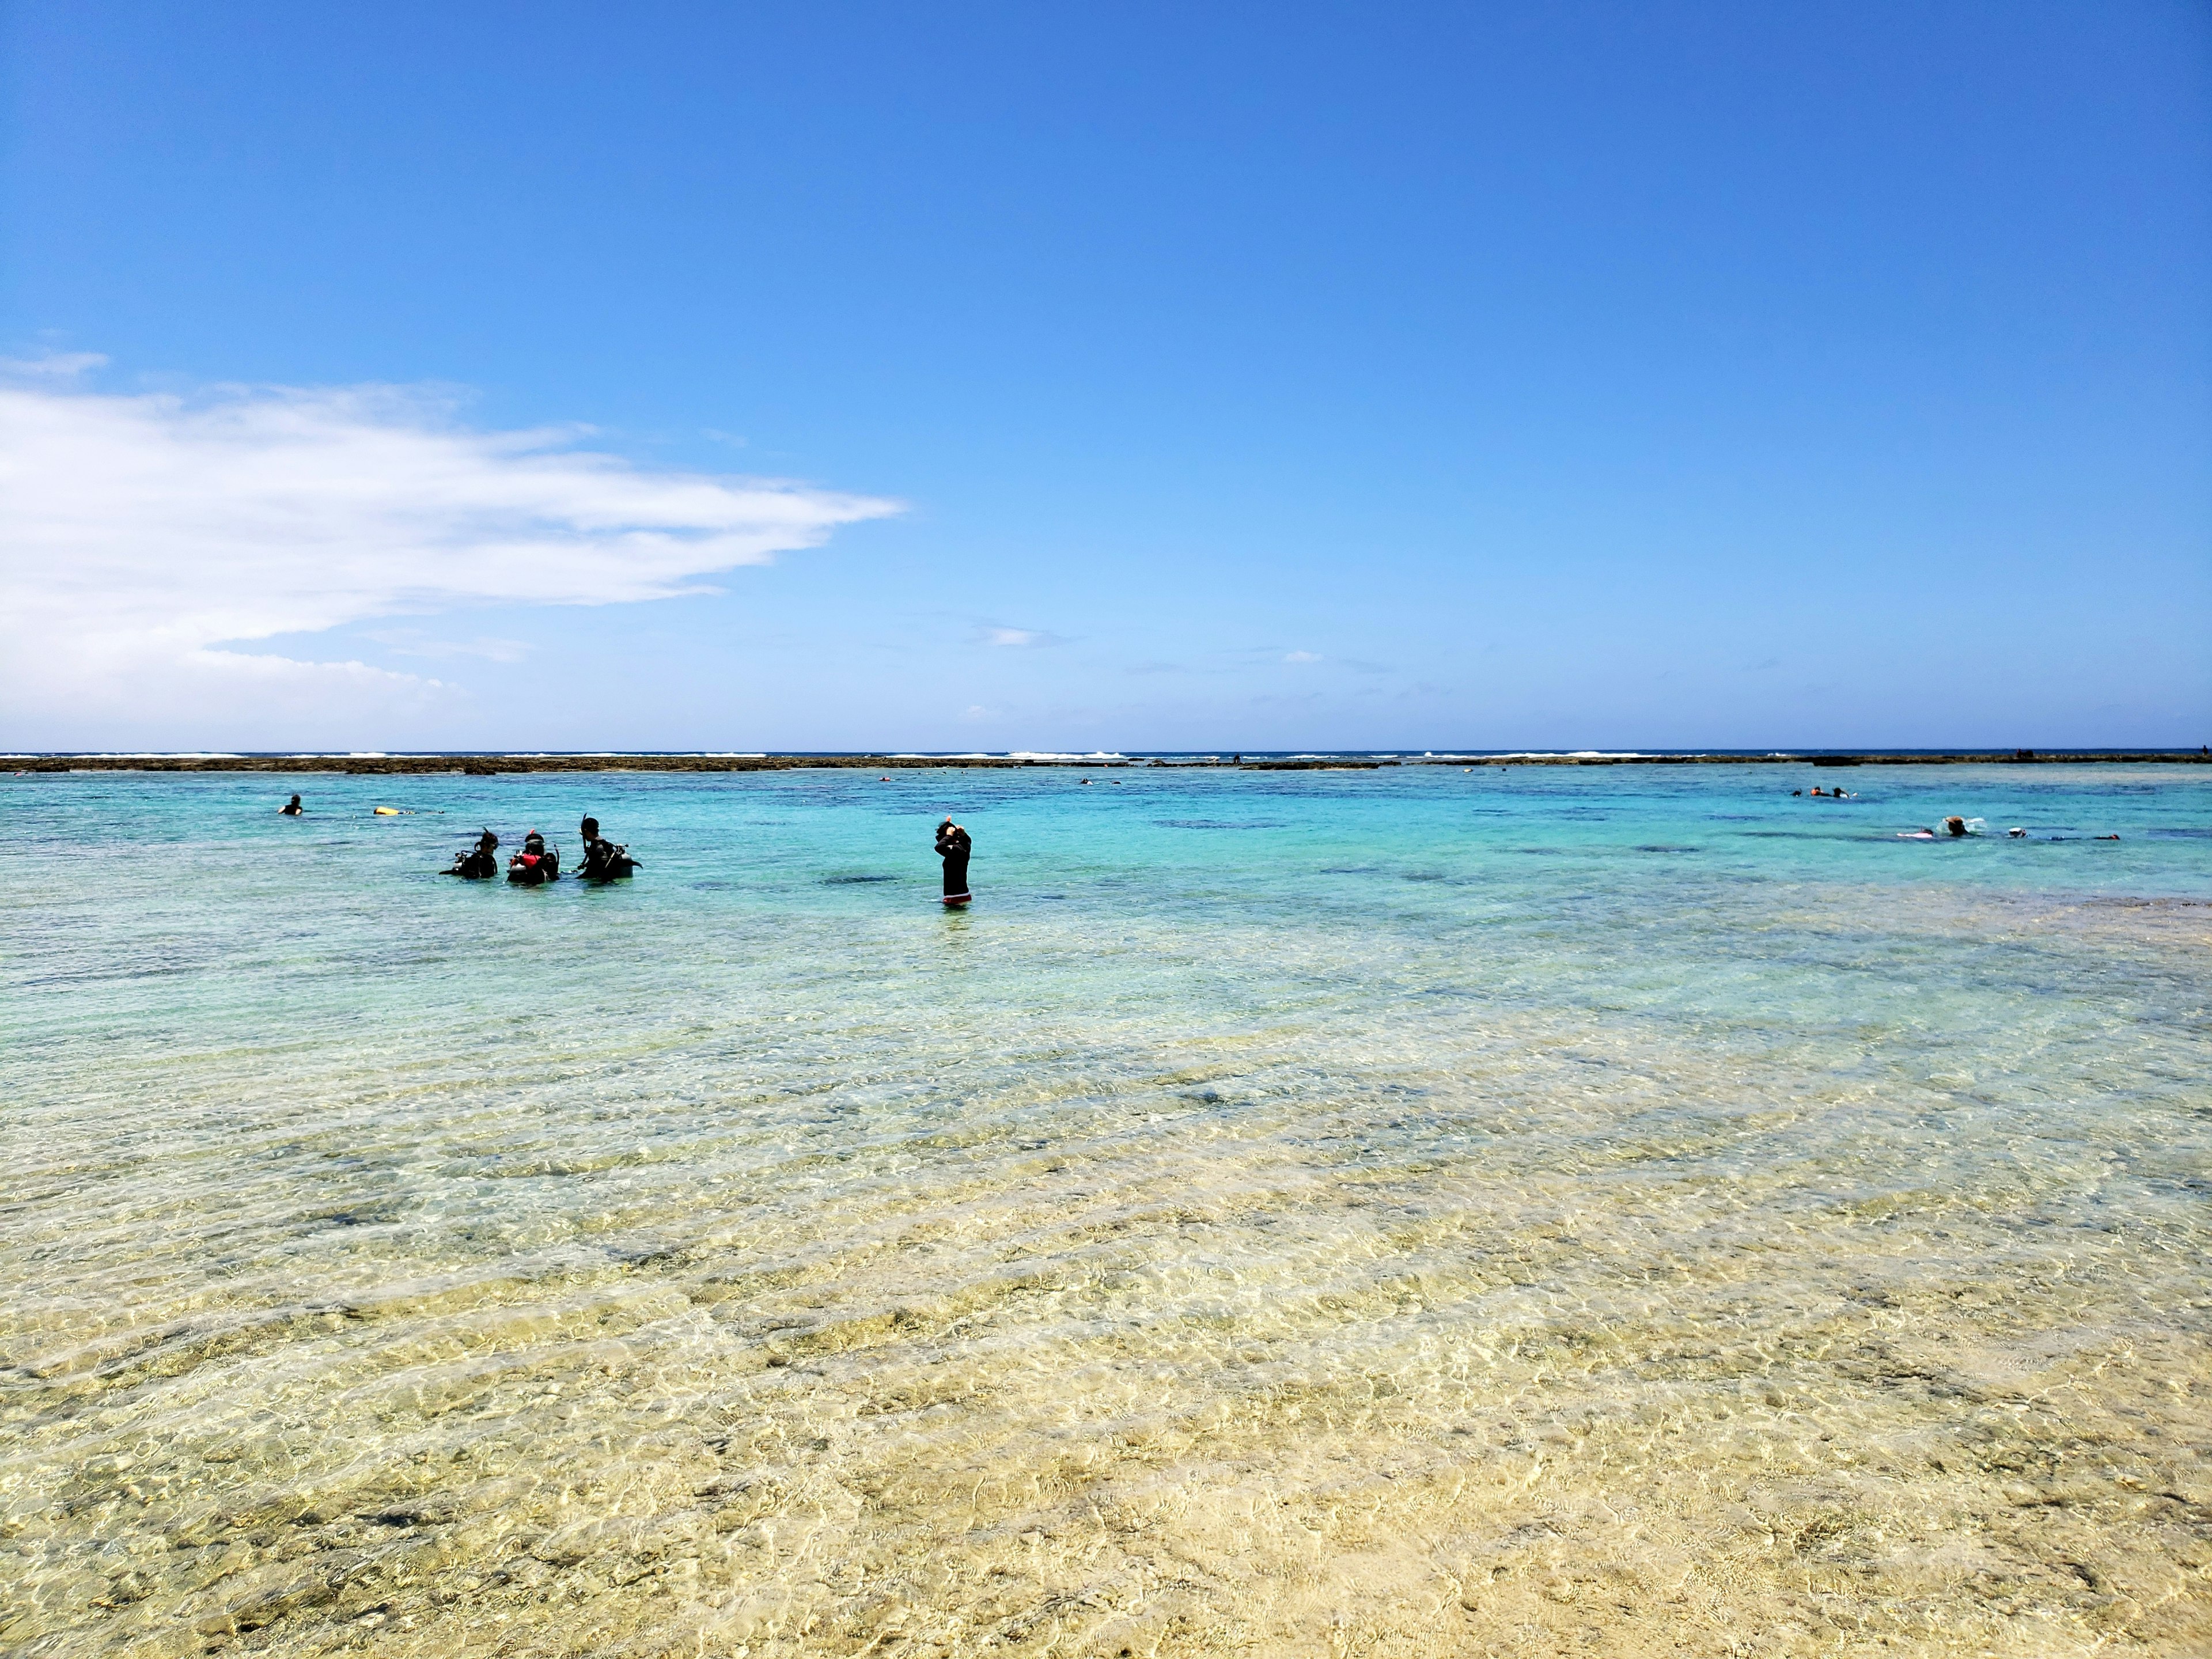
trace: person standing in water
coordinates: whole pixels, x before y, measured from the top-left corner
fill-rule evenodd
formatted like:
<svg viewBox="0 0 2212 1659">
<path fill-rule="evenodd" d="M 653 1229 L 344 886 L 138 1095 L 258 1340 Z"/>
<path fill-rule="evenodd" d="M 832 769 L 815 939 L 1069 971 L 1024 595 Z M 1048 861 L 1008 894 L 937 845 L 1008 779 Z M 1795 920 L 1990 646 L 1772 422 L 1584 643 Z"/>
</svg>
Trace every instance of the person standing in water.
<svg viewBox="0 0 2212 1659">
<path fill-rule="evenodd" d="M 590 880 L 605 881 L 629 876 L 641 864 L 628 855 L 625 845 L 614 843 L 601 837 L 599 822 L 593 817 L 586 817 L 581 820 L 580 831 L 584 843 L 582 876 Z"/>
<path fill-rule="evenodd" d="M 491 878 L 499 872 L 495 855 L 499 842 L 496 834 L 485 828 L 474 848 L 457 855 L 455 862 L 445 873 L 471 880 Z"/>
<path fill-rule="evenodd" d="M 279 809 L 280 815 L 291 816 L 300 816 L 303 814 L 302 799 L 299 793 L 293 793 L 288 804 Z"/>
<path fill-rule="evenodd" d="M 949 907 L 965 906 L 972 898 L 968 882 L 968 868 L 973 842 L 969 833 L 947 816 L 938 827 L 935 849 L 944 861 L 943 902 Z"/>
<path fill-rule="evenodd" d="M 601 839 L 599 823 L 595 817 L 586 816 L 581 821 L 580 830 L 583 843 L 584 874 L 588 877 L 603 872 L 611 856 L 613 850 L 611 844 Z"/>
</svg>

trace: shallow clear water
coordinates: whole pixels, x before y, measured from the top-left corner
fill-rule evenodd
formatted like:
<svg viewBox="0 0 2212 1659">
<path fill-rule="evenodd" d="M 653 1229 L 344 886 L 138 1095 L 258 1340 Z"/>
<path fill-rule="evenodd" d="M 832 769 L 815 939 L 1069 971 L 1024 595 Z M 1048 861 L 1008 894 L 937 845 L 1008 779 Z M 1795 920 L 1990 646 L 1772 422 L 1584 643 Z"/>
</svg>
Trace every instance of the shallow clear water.
<svg viewBox="0 0 2212 1659">
<path fill-rule="evenodd" d="M 2212 1643 L 2208 1149 L 2212 1147 L 2212 768 L 1701 767 L 1261 773 L 1134 770 L 404 778 L 95 775 L 9 779 L 0 1279 L 0 1647 L 21 1655 L 808 1653 L 2186 1652 Z M 481 824 L 566 842 L 587 809 L 646 860 L 634 883 L 527 891 L 432 875 Z M 940 912 L 930 826 L 950 810 L 975 835 L 975 909 Z M 1954 811 L 2032 838 L 1899 842 Z M 1832 805 L 1787 793 L 1840 776 L 1862 797 Z"/>
</svg>

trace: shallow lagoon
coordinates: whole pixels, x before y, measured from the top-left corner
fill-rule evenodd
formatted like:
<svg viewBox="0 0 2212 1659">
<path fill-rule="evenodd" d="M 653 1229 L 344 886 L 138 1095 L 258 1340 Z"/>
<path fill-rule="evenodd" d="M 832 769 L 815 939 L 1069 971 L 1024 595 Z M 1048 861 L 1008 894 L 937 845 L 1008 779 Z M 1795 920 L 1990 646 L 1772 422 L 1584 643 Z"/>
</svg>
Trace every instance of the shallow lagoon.
<svg viewBox="0 0 2212 1659">
<path fill-rule="evenodd" d="M 8 1197 L 0 1207 L 0 1644 L 21 1654 L 793 1654 L 2183 1651 L 2212 1642 L 2206 1158 L 2212 1135 L 2212 768 L 1758 766 L 1265 773 L 1156 770 L 403 778 L 96 775 L 8 781 L 17 855 L 5 894 Z M 647 861 L 634 884 L 528 892 L 431 875 L 480 825 L 563 842 L 589 810 Z M 975 908 L 941 914 L 929 830 L 949 810 L 975 834 Z M 1895 840 L 1954 811 L 2032 839 Z M 1790 798 L 1840 776 L 1859 800 Z"/>
</svg>

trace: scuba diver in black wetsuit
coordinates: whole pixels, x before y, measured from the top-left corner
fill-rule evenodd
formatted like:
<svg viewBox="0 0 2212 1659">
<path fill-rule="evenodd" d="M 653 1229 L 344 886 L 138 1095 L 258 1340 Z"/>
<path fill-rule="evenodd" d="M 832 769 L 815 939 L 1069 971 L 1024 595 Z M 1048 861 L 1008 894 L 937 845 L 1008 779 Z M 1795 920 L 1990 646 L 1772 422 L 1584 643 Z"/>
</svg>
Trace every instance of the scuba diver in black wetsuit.
<svg viewBox="0 0 2212 1659">
<path fill-rule="evenodd" d="M 935 849 L 944 860 L 943 903 L 950 907 L 964 906 L 972 898 L 968 886 L 968 868 L 973 842 L 969 833 L 948 817 L 938 826 Z"/>
<path fill-rule="evenodd" d="M 499 872 L 495 853 L 499 844 L 497 836 L 486 828 L 474 848 L 457 855 L 454 864 L 442 873 L 472 880 L 491 878 Z"/>
<path fill-rule="evenodd" d="M 586 816 L 580 826 L 584 845 L 583 865 L 579 876 L 586 880 L 604 881 L 629 877 L 641 864 L 627 854 L 626 846 L 611 842 L 600 837 L 599 820 Z"/>
</svg>

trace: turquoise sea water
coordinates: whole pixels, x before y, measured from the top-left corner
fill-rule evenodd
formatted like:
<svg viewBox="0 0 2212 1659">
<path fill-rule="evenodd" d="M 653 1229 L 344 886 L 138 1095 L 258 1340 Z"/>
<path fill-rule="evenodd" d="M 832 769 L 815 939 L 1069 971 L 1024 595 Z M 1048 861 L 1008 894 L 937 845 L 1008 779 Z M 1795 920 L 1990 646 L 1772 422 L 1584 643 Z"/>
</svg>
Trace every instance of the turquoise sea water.
<svg viewBox="0 0 2212 1659">
<path fill-rule="evenodd" d="M 2207 1244 L 2212 1238 L 2212 768 L 1450 767 L 1315 774 L 1157 769 L 410 778 L 100 774 L 7 780 L 5 1199 L 0 1212 L 0 1646 L 13 1653 L 730 1653 L 2180 1652 L 2212 1641 Z M 633 883 L 524 890 L 433 874 L 482 826 L 563 844 L 588 810 L 646 863 Z M 974 908 L 942 912 L 930 831 L 950 811 L 975 835 Z M 1989 826 L 1963 842 L 1896 839 L 1955 812 Z M 1790 796 L 1841 779 L 1856 800 Z"/>
</svg>

